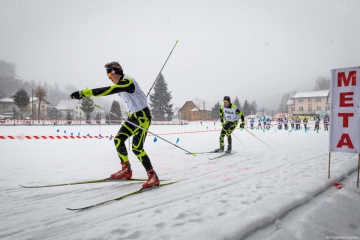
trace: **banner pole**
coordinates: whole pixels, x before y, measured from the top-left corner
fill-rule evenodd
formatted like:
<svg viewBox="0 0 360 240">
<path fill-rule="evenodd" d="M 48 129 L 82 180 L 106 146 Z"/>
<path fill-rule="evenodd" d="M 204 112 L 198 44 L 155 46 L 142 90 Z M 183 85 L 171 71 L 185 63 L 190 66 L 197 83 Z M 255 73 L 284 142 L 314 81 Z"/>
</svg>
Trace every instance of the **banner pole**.
<svg viewBox="0 0 360 240">
<path fill-rule="evenodd" d="M 330 161 L 331 155 L 331 151 L 329 151 L 329 157 L 328 170 L 328 178 L 330 178 Z"/>
<path fill-rule="evenodd" d="M 360 163 L 360 153 L 358 156 L 358 169 L 357 182 L 357 187 L 359 187 L 359 177 Z"/>
</svg>

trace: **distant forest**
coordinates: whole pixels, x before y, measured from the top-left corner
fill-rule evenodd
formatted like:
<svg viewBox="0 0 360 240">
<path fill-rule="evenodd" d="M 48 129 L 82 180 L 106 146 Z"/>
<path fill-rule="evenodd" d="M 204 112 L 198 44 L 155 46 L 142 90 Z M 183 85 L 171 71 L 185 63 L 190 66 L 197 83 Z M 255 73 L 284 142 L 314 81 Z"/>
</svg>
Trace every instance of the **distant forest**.
<svg viewBox="0 0 360 240">
<path fill-rule="evenodd" d="M 50 102 L 52 106 L 56 106 L 62 100 L 68 99 L 69 94 L 79 89 L 73 85 L 70 84 L 65 86 L 62 91 L 56 82 L 54 85 L 50 85 L 47 83 L 36 82 L 33 80 L 29 81 L 23 80 L 17 77 L 16 72 L 16 68 L 15 64 L 0 60 L 0 99 L 13 96 L 18 90 L 23 89 L 27 92 L 30 97 L 36 95 L 32 95 L 34 91 L 39 85 L 46 90 L 46 95 L 45 99 Z M 330 90 L 330 79 L 327 77 L 320 76 L 315 79 L 314 91 L 321 90 Z M 288 92 L 284 94 L 279 102 L 278 111 L 287 111 L 287 101 L 291 93 Z M 96 103 L 102 105 L 103 108 L 110 110 L 111 103 L 104 99 L 96 98 Z M 269 109 L 257 109 L 256 102 L 252 103 L 252 105 L 256 105 L 252 111 L 255 112 L 258 110 L 265 112 L 269 111 Z M 239 104 L 239 108 L 246 107 Z"/>
<path fill-rule="evenodd" d="M 33 80 L 29 81 L 21 79 L 16 75 L 16 68 L 15 64 L 0 60 L 0 99 L 10 97 L 14 95 L 18 90 L 23 89 L 27 92 L 30 97 L 35 97 L 35 94 L 33 92 L 39 85 L 46 90 L 46 95 L 45 99 L 50 102 L 52 106 L 57 106 L 60 101 L 68 99 L 69 94 L 79 89 L 73 85 L 66 85 L 62 91 L 57 83 L 51 85 L 45 82 L 36 82 Z M 110 103 L 106 100 L 95 99 L 97 103 L 102 102 L 105 109 L 110 108 Z"/>
</svg>

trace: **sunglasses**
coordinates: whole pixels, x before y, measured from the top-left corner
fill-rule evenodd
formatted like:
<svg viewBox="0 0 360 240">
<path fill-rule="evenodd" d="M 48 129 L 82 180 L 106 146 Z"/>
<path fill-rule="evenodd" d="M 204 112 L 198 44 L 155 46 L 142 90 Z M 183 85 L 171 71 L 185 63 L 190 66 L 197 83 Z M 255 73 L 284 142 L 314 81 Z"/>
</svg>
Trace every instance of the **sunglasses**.
<svg viewBox="0 0 360 240">
<path fill-rule="evenodd" d="M 229 103 L 229 101 L 225 100 L 224 99 L 224 103 Z"/>
<path fill-rule="evenodd" d="M 111 72 L 106 74 L 109 76 L 107 77 L 111 77 L 115 74 Z"/>
</svg>

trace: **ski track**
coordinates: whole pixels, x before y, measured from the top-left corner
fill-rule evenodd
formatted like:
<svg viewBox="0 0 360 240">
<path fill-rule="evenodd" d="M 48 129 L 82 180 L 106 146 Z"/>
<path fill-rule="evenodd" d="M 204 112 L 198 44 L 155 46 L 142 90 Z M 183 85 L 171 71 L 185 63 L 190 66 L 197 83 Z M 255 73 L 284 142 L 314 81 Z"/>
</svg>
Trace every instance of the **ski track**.
<svg viewBox="0 0 360 240">
<path fill-rule="evenodd" d="M 138 219 L 143 215 L 162 214 L 168 211 L 170 216 L 176 220 L 171 222 L 162 221 L 151 223 L 151 227 L 159 229 L 180 228 L 186 228 L 186 224 L 207 223 L 206 219 L 208 215 L 228 216 L 230 222 L 233 216 L 220 208 L 224 205 L 230 205 L 231 209 L 240 211 L 247 206 L 260 206 L 267 197 L 274 196 L 279 192 L 287 193 L 287 187 L 298 185 L 311 180 L 315 176 L 306 172 L 313 172 L 314 161 L 320 161 L 318 173 L 323 174 L 327 171 L 326 153 L 318 153 L 314 156 L 308 153 L 305 158 L 301 151 L 314 151 L 322 146 L 319 142 L 306 149 L 291 151 L 293 147 L 291 141 L 278 141 L 272 142 L 272 146 L 279 152 L 274 153 L 265 146 L 253 145 L 246 148 L 239 147 L 236 154 L 211 161 L 207 159 L 207 153 L 195 158 L 189 155 L 183 156 L 181 152 L 166 155 L 154 154 L 148 154 L 153 158 L 159 157 L 172 159 L 157 165 L 157 171 L 164 173 L 163 178 L 174 180 L 188 178 L 173 185 L 127 198 L 88 210 L 73 213 L 64 211 L 65 207 L 85 206 L 108 200 L 139 189 L 141 183 L 96 183 L 90 184 L 37 189 L 19 189 L 11 187 L 6 189 L 6 197 L 11 198 L 28 190 L 29 194 L 25 197 L 26 203 L 16 202 L 12 206 L 20 206 L 16 211 L 12 209 L 5 211 L 5 207 L 1 208 L 4 218 L 31 214 L 35 211 L 39 213 L 46 212 L 42 207 L 42 202 L 53 199 L 59 199 L 58 212 L 63 214 L 57 214 L 51 219 L 38 218 L 42 225 L 50 228 L 39 233 L 42 238 L 64 239 L 73 236 L 80 236 L 82 232 L 113 220 L 118 221 L 119 215 L 103 213 L 104 208 L 110 208 L 104 212 L 111 213 L 111 209 L 121 209 L 121 218 L 136 215 Z M 284 211 L 273 215 L 271 219 L 266 220 L 252 229 L 250 228 L 237 237 L 242 238 L 250 235 L 256 231 L 270 225 L 291 211 L 307 203 L 331 186 L 329 181 L 322 190 L 315 191 L 314 195 L 305 192 L 301 199 L 289 206 Z M 36 235 L 37 226 L 35 222 L 22 226 L 20 221 L 16 230 L 2 229 L 0 237 L 23 238 L 26 234 L 29 238 Z M 124 236 L 124 238 L 143 239 L 146 230 L 129 231 L 133 224 L 132 222 L 110 232 L 115 236 Z M 193 203 L 201 200 L 211 203 L 219 208 L 212 213 L 207 213 L 204 206 L 197 208 Z M 94 168 L 83 168 L 79 164 L 73 171 L 80 171 L 86 173 Z M 63 174 L 62 166 L 65 170 L 67 165 L 59 164 L 55 173 Z M 186 189 L 185 185 L 191 185 L 191 191 L 176 191 L 177 185 L 181 189 Z M 183 204 L 190 207 L 182 209 L 174 210 L 172 206 L 178 206 Z M 76 222 L 84 216 L 89 216 L 90 221 Z M 231 195 L 239 197 L 238 203 L 231 202 Z M 332 164 L 346 161 L 342 158 L 332 160 Z M 40 174 L 36 177 L 47 179 L 48 173 Z M 260 194 L 256 190 L 261 188 L 268 189 Z M 165 239 L 170 235 L 160 235 L 158 239 Z M 248 145 L 256 141 L 251 136 Z M 100 216 L 96 219 L 92 212 L 96 212 Z M 76 229 L 69 227 L 72 223 L 76 224 Z M 138 204 L 133 204 L 131 199 L 136 199 Z M 164 148 L 172 150 L 170 145 Z M 211 136 L 218 136 L 218 131 Z M 104 164 L 110 167 L 114 164 Z M 120 206 L 130 206 L 124 209 Z M 161 193 L 163 198 L 157 197 Z M 343 180 L 339 176 L 337 180 Z"/>
<path fill-rule="evenodd" d="M 137 211 L 131 211 L 123 213 L 122 216 L 123 216 L 140 213 L 140 212 L 156 208 L 161 205 L 162 206 L 173 203 L 177 201 L 183 201 L 192 198 L 196 198 L 200 195 L 206 194 L 214 191 L 221 190 L 226 190 L 224 189 L 228 187 L 246 181 L 248 181 L 255 178 L 259 178 L 262 176 L 254 176 L 250 178 L 244 176 L 241 180 L 232 182 L 232 183 L 222 185 L 218 187 L 210 189 L 206 191 L 200 192 L 196 194 L 190 195 L 192 196 L 183 197 L 169 201 L 165 201 L 155 204 L 151 206 L 147 205 L 148 206 L 135 210 Z M 311 158 L 307 159 L 302 161 L 302 163 L 305 163 L 310 160 L 320 157 L 324 156 L 325 155 L 322 155 Z M 288 162 L 283 168 L 287 167 L 285 166 L 290 166 L 294 164 L 295 160 L 291 162 Z M 274 168 L 269 168 L 265 171 L 270 171 L 274 169 L 280 169 L 276 167 L 272 167 Z M 151 198 L 152 196 L 150 195 L 142 198 L 146 201 L 146 198 Z M 95 225 L 102 222 L 104 221 L 99 221 L 91 225 Z M 85 229 L 92 226 L 88 225 L 83 227 Z M 232 165 L 227 165 L 227 166 L 222 169 L 225 169 Z M 294 209 L 289 209 L 289 211 L 293 210 Z M 78 229 L 79 232 L 82 229 Z M 299 207 L 303 204 L 300 205 L 296 207 Z M 109 220 L 108 218 L 107 220 L 103 220 L 105 221 Z M 285 214 L 288 212 L 284 213 Z"/>
</svg>

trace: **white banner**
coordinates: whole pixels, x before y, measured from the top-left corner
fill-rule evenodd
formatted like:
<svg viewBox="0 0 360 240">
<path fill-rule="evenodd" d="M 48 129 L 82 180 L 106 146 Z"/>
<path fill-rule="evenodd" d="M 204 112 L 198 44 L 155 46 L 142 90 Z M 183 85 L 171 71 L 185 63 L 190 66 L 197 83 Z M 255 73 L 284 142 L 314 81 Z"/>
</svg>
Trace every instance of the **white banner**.
<svg viewBox="0 0 360 240">
<path fill-rule="evenodd" d="M 360 79 L 357 79 L 357 75 L 360 78 L 360 67 L 352 67 L 348 68 L 334 69 L 331 72 L 332 76 L 331 83 L 331 89 L 330 93 L 331 101 L 330 127 L 329 142 L 329 151 L 335 152 L 360 153 Z"/>
</svg>

